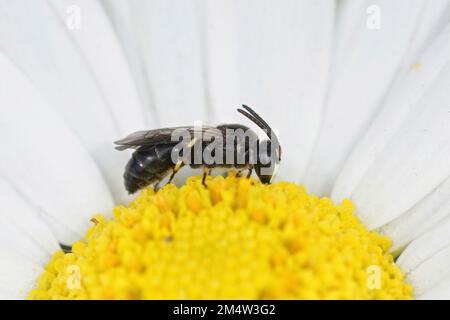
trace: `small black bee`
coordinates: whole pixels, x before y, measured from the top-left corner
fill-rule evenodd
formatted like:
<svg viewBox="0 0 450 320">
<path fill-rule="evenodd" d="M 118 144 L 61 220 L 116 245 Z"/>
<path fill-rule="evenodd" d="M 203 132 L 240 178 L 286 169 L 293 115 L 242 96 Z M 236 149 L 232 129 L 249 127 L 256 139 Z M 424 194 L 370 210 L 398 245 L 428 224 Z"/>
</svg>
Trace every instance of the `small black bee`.
<svg viewBox="0 0 450 320">
<path fill-rule="evenodd" d="M 203 167 L 203 185 L 212 168 L 238 168 L 238 175 L 244 169 L 248 170 L 246 177 L 250 177 L 254 169 L 261 182 L 270 183 L 281 159 L 281 147 L 275 134 L 268 124 L 254 111 L 244 104 L 238 111 L 264 130 L 269 140 L 260 140 L 255 132 L 243 125 L 237 124 L 225 124 L 214 127 L 210 126 L 194 127 L 177 127 L 135 132 L 123 139 L 115 142 L 117 150 L 124 150 L 130 148 L 136 149 L 125 168 L 124 179 L 126 190 L 131 194 L 153 183 L 157 188 L 158 183 L 171 173 L 168 183 L 170 183 L 177 172 L 187 163 L 193 168 Z M 190 142 L 180 143 L 179 138 L 174 140 L 174 133 L 181 132 L 187 133 Z M 236 132 L 246 133 L 240 137 Z M 207 151 L 211 158 L 204 156 Z"/>
</svg>

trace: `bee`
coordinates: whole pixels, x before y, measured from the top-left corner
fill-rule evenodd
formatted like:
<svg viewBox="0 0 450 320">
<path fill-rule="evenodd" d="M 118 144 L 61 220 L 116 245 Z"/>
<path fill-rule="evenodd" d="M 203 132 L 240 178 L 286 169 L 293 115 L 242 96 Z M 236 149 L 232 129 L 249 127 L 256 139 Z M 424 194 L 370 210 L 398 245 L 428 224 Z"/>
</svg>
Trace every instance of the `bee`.
<svg viewBox="0 0 450 320">
<path fill-rule="evenodd" d="M 281 147 L 277 137 L 271 128 L 256 112 L 246 105 L 236 110 L 249 119 L 265 132 L 268 138 L 260 140 L 257 134 L 248 127 L 240 124 L 223 124 L 215 127 L 211 126 L 191 127 L 193 126 L 165 128 L 146 131 L 139 131 L 131 134 L 123 139 L 115 142 L 117 150 L 135 149 L 125 168 L 123 177 L 126 190 L 131 194 L 147 186 L 152 185 L 156 188 L 163 179 L 170 175 L 167 184 L 171 182 L 175 175 L 184 165 L 188 165 L 192 168 L 203 168 L 203 184 L 213 168 L 236 168 L 239 176 L 246 169 L 248 179 L 254 170 L 261 182 L 267 184 L 271 182 L 275 174 L 281 159 Z"/>
</svg>

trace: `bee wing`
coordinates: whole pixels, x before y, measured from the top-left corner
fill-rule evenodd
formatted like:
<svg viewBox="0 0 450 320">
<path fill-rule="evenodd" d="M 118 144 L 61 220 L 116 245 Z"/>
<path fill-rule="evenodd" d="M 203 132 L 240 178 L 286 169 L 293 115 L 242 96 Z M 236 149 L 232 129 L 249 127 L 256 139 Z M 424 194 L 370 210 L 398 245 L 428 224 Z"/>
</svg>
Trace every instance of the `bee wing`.
<svg viewBox="0 0 450 320">
<path fill-rule="evenodd" d="M 179 127 L 165 128 L 146 131 L 139 131 L 135 132 L 120 140 L 113 142 L 117 145 L 116 149 L 121 151 L 130 148 L 138 148 L 142 146 L 146 146 L 163 144 L 167 144 L 178 143 L 180 140 L 172 140 L 173 135 L 176 130 L 182 131 L 183 130 L 187 130 L 193 139 L 195 135 L 201 135 L 203 139 L 207 140 L 211 140 L 212 137 L 216 138 L 218 137 L 222 138 L 222 131 L 214 127 L 208 126 L 204 126 L 200 128 L 185 126 L 187 127 Z"/>
</svg>

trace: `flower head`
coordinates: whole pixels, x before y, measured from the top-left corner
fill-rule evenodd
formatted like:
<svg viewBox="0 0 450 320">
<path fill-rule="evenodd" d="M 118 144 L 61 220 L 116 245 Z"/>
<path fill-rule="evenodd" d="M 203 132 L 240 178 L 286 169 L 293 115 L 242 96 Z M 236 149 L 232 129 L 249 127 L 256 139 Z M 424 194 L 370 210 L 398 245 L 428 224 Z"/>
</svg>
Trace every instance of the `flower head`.
<svg viewBox="0 0 450 320">
<path fill-rule="evenodd" d="M 303 299 L 332 298 L 355 299 L 411 298 L 413 288 L 404 282 L 404 277 L 388 252 L 390 240 L 366 229 L 353 214 L 353 204 L 347 199 L 337 206 L 329 199 L 309 195 L 304 188 L 293 183 L 281 182 L 268 186 L 252 179 L 239 178 L 232 175 L 226 178 L 219 176 L 209 180 L 207 189 L 202 185 L 200 177 L 193 177 L 180 189 L 171 183 L 155 193 L 151 188 L 144 190 L 129 207 L 119 206 L 114 209 L 114 220 L 108 220 L 99 215 L 93 218 L 93 225 L 86 235 L 85 239 L 74 244 L 72 253 L 57 252 L 40 278 L 38 286 L 28 296 L 33 299 L 61 298 L 128 299 L 199 299 L 203 298 L 248 299 Z M 378 277 L 372 287 L 371 280 L 372 276 Z M 374 267 L 378 274 L 370 274 Z"/>
</svg>

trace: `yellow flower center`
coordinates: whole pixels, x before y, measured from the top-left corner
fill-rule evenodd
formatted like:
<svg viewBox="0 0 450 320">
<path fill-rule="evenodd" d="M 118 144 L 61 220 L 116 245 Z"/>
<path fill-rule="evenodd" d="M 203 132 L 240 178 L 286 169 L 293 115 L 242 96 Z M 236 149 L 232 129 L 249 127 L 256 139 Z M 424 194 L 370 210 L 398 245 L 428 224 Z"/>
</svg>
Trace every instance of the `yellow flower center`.
<svg viewBox="0 0 450 320">
<path fill-rule="evenodd" d="M 71 253 L 56 252 L 35 287 L 29 294 L 29 299 L 256 299 L 403 299 L 412 297 L 412 287 L 404 282 L 404 276 L 388 252 L 390 240 L 366 229 L 353 214 L 353 204 L 348 199 L 335 206 L 330 199 L 307 194 L 303 187 L 287 182 L 265 185 L 255 180 L 237 177 L 233 173 L 228 177 L 207 178 L 207 189 L 202 185 L 200 177 L 191 177 L 185 186 L 178 188 L 172 183 L 156 193 L 150 188 L 142 191 L 138 198 L 127 207 L 119 206 L 114 209 L 114 219 L 109 221 L 99 214 L 92 219 L 93 223 L 84 240 L 75 243 Z"/>
</svg>

